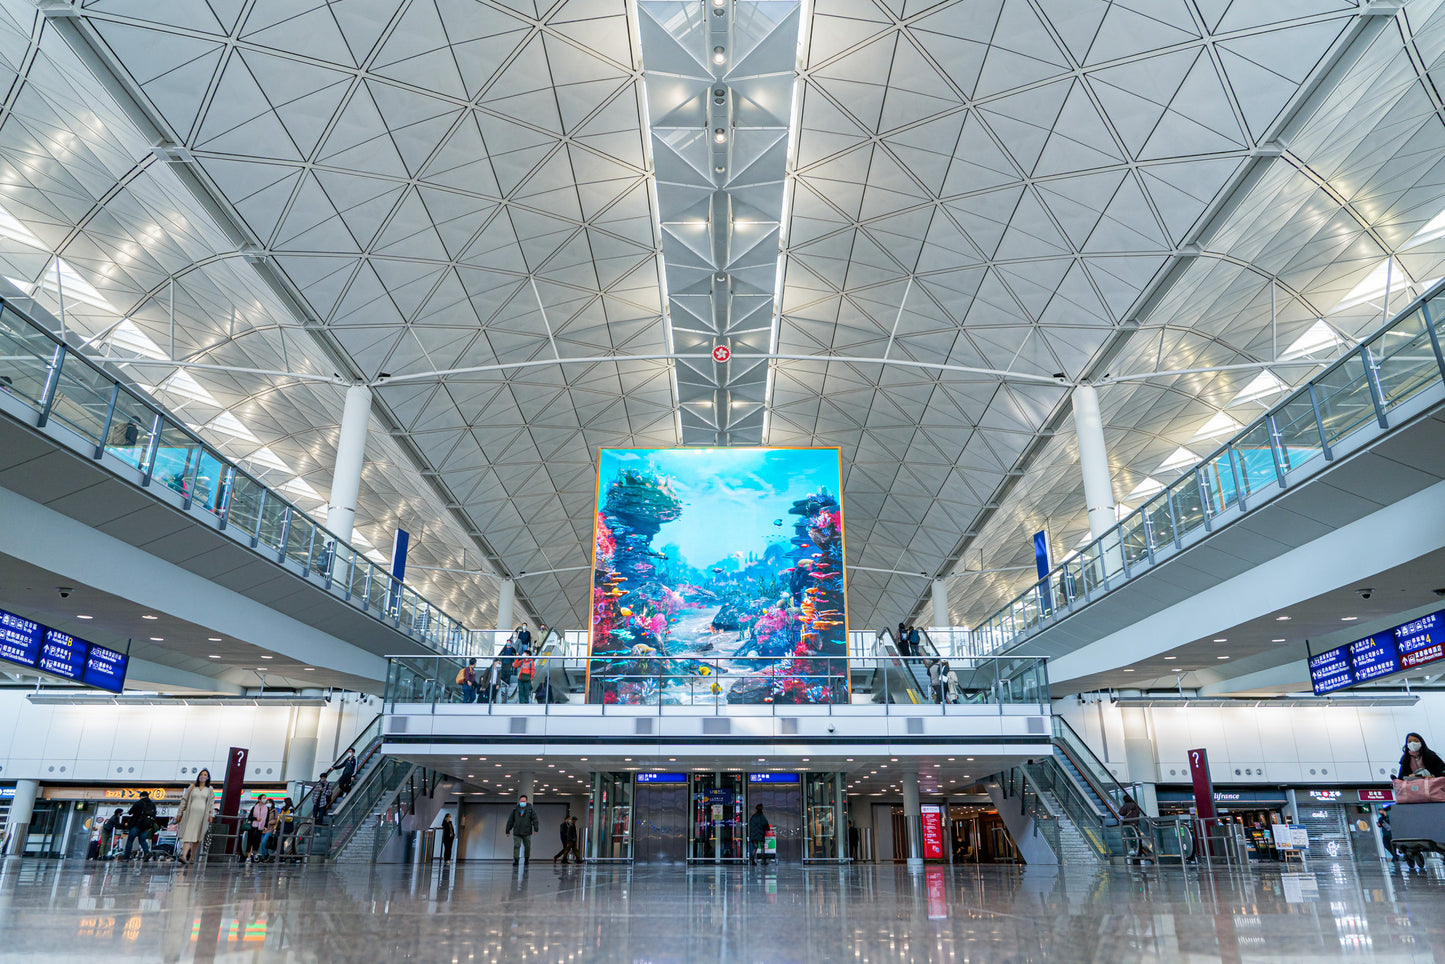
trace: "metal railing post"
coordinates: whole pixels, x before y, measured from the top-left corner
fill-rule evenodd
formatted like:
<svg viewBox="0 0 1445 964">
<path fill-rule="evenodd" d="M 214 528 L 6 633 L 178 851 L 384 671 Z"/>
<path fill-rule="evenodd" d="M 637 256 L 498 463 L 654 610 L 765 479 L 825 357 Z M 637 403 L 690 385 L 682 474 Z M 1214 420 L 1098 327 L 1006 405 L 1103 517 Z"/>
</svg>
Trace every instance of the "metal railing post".
<svg viewBox="0 0 1445 964">
<path fill-rule="evenodd" d="M 1378 425 L 1383 430 L 1388 430 L 1389 426 L 1386 410 L 1386 403 L 1379 377 L 1378 368 L 1374 358 L 1374 354 L 1367 344 L 1362 344 L 1359 349 L 1361 358 L 1364 366 L 1367 385 L 1375 411 Z"/>
<path fill-rule="evenodd" d="M 1275 466 L 1278 484 L 1281 489 L 1286 488 L 1287 464 L 1275 416 L 1272 411 L 1265 416 L 1266 429 L 1273 461 Z"/>
<path fill-rule="evenodd" d="M 47 378 L 42 391 L 41 405 L 36 424 L 36 428 L 43 428 L 48 422 L 58 390 L 58 383 L 66 352 L 64 344 L 57 344 L 53 352 Z"/>
<path fill-rule="evenodd" d="M 278 550 L 277 551 L 277 562 L 284 564 L 289 537 L 292 512 L 292 507 L 288 504 L 284 509 Z"/>
<path fill-rule="evenodd" d="M 1432 321 L 1429 301 L 1422 301 L 1420 306 L 1426 332 L 1437 360 L 1437 364 L 1441 374 L 1442 380 L 1445 380 L 1445 352 L 1442 348 L 1439 338 Z"/>
<path fill-rule="evenodd" d="M 1315 384 L 1311 383 L 1306 386 L 1308 396 L 1310 400 L 1317 429 L 1320 438 L 1322 453 L 1326 461 L 1333 461 L 1333 455 L 1324 426 Z"/>
<path fill-rule="evenodd" d="M 119 382 L 113 383 L 106 416 L 95 451 L 94 458 L 98 460 L 103 456 L 113 422 L 121 387 Z"/>
</svg>

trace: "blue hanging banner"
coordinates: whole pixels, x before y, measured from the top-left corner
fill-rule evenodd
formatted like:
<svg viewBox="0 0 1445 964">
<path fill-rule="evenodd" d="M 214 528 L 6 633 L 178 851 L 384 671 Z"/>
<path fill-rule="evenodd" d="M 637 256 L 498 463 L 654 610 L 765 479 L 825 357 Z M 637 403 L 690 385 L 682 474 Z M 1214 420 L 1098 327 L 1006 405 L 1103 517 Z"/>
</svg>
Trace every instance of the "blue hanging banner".
<svg viewBox="0 0 1445 964">
<path fill-rule="evenodd" d="M 1039 531 L 1033 535 L 1033 541 L 1037 575 L 1040 580 L 1047 578 L 1050 568 L 1047 531 Z"/>
<path fill-rule="evenodd" d="M 395 532 L 391 566 L 391 576 L 398 584 L 403 582 L 404 578 L 409 542 L 409 532 L 399 529 Z"/>
</svg>

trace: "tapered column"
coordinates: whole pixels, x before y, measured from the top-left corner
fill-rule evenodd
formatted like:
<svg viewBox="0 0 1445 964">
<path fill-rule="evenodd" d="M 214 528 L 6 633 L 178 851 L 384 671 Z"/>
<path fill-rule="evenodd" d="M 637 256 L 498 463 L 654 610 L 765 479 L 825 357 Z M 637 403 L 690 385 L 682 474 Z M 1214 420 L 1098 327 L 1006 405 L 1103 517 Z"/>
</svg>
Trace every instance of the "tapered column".
<svg viewBox="0 0 1445 964">
<path fill-rule="evenodd" d="M 903 775 L 902 786 L 904 807 L 908 836 L 908 852 L 907 865 L 910 870 L 917 869 L 921 870 L 923 866 L 921 843 L 921 810 L 919 776 L 916 770 L 907 770 Z"/>
<path fill-rule="evenodd" d="M 510 631 L 514 628 L 512 623 L 515 597 L 515 581 L 510 578 L 503 578 L 499 588 L 498 611 L 496 629 L 505 633 Z"/>
<path fill-rule="evenodd" d="M 948 587 L 946 579 L 935 579 L 932 585 L 932 627 L 947 627 L 952 626 L 952 620 L 950 615 Z"/>
<path fill-rule="evenodd" d="M 1075 388 L 1072 395 L 1073 414 L 1091 534 L 1095 539 L 1116 524 L 1115 503 L 1097 391 L 1092 386 L 1080 385 Z"/>
<path fill-rule="evenodd" d="M 37 780 L 29 779 L 22 779 L 17 781 L 6 825 L 8 832 L 7 855 L 22 855 L 25 849 L 30 825 L 32 821 L 34 804 L 38 794 L 39 785 Z"/>
<path fill-rule="evenodd" d="M 372 394 L 367 386 L 357 385 L 347 390 L 336 453 L 326 527 L 345 543 L 350 543 L 353 533 L 368 431 Z"/>
</svg>

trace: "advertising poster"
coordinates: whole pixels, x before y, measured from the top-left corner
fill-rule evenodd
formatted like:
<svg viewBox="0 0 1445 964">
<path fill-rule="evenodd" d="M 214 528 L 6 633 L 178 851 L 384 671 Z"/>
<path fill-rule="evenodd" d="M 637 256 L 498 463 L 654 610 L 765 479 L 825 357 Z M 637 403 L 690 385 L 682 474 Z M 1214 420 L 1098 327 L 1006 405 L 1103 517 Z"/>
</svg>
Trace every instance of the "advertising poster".
<svg viewBox="0 0 1445 964">
<path fill-rule="evenodd" d="M 685 448 L 656 450 L 602 449 L 599 456 L 588 701 L 628 705 L 728 703 L 819 704 L 848 701 L 843 525 L 839 449 Z"/>
<path fill-rule="evenodd" d="M 942 809 L 940 805 L 932 805 L 926 804 L 921 806 L 922 826 L 923 858 L 927 860 L 939 860 L 944 858 Z"/>
</svg>

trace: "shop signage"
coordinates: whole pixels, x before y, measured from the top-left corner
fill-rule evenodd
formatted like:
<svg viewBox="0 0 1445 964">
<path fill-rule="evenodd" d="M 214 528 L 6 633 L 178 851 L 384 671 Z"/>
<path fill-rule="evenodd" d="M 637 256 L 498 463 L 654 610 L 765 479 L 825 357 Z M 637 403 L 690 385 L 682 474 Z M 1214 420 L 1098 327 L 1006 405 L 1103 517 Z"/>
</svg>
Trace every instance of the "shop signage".
<svg viewBox="0 0 1445 964">
<path fill-rule="evenodd" d="M 1309 663 L 1314 693 L 1320 695 L 1440 660 L 1445 659 L 1445 610 L 1441 610 L 1348 644 L 1311 656 Z"/>
<path fill-rule="evenodd" d="M 1321 802 L 1334 802 L 1342 800 L 1343 796 L 1343 791 L 1335 790 L 1310 790 L 1307 795 L 1313 800 Z"/>
<path fill-rule="evenodd" d="M 799 782 L 799 775 L 795 773 L 751 773 L 748 778 L 749 784 L 790 784 Z"/>
<path fill-rule="evenodd" d="M 47 627 L 4 610 L 0 610 L 0 659 L 112 692 L 121 692 L 123 686 L 128 659 L 127 655 Z"/>
<path fill-rule="evenodd" d="M 687 783 L 688 775 L 684 773 L 640 772 L 636 774 L 636 782 L 640 784 L 645 783 L 657 783 L 676 784 Z"/>
<path fill-rule="evenodd" d="M 925 804 L 921 806 L 923 846 L 923 859 L 928 860 L 938 860 L 944 858 L 942 806 L 934 804 Z"/>
<path fill-rule="evenodd" d="M 1215 796 L 1212 785 L 1212 781 L 1206 749 L 1200 748 L 1187 751 L 1195 801 L 1196 813 L 1201 818 L 1209 819 L 1215 816 Z"/>
<path fill-rule="evenodd" d="M 1392 789 L 1362 789 L 1358 791 L 1358 797 L 1360 802 L 1393 802 L 1394 798 Z"/>
<path fill-rule="evenodd" d="M 0 787 L 0 799 L 13 799 L 16 787 L 11 786 L 9 787 Z"/>
</svg>

